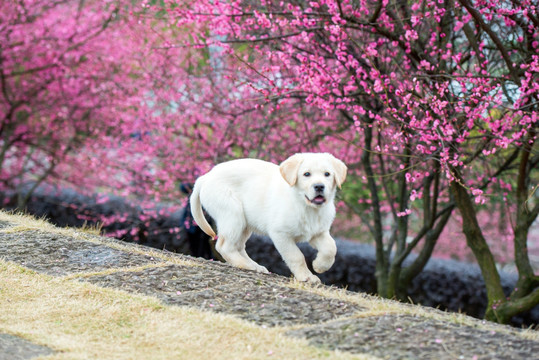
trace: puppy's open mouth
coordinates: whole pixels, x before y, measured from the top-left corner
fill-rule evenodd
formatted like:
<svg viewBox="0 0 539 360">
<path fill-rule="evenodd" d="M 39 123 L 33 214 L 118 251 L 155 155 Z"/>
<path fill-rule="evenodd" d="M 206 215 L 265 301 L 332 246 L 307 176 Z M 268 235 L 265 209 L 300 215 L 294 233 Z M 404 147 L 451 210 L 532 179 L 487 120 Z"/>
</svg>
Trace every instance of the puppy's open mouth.
<svg viewBox="0 0 539 360">
<path fill-rule="evenodd" d="M 307 200 L 313 204 L 317 205 L 321 205 L 325 203 L 326 200 L 324 196 L 322 195 L 318 195 L 311 199 L 310 199 L 306 196 L 305 196 Z"/>
</svg>

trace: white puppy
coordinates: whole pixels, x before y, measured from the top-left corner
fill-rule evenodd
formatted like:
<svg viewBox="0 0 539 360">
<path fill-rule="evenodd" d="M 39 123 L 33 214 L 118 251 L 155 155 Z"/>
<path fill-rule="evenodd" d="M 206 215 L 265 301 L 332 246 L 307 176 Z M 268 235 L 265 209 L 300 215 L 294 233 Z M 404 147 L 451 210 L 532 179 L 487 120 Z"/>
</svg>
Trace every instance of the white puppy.
<svg viewBox="0 0 539 360">
<path fill-rule="evenodd" d="M 245 243 L 253 232 L 270 237 L 287 265 L 298 280 L 303 281 L 320 282 L 319 278 L 311 273 L 307 267 L 304 256 L 296 244 L 300 242 L 309 242 L 318 252 L 312 266 L 317 273 L 325 272 L 333 265 L 336 253 L 336 243 L 328 232 L 336 214 L 334 203 L 336 187 L 340 187 L 346 177 L 347 167 L 343 162 L 326 153 L 300 153 L 292 156 L 279 165 L 255 159 L 240 159 L 219 164 L 206 174 L 197 179 L 190 200 L 193 217 L 203 231 L 217 241 L 216 248 L 226 261 L 236 267 L 268 273 L 267 269 L 253 261 L 245 251 Z M 218 237 L 203 215 L 202 206 L 216 222 Z"/>
</svg>

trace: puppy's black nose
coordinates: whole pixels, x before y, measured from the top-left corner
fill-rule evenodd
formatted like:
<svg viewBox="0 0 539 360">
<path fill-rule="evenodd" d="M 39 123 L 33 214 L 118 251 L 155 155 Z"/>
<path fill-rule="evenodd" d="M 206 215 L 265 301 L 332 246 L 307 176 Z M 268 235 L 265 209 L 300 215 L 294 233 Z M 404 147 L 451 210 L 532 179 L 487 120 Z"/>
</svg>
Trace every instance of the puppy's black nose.
<svg viewBox="0 0 539 360">
<path fill-rule="evenodd" d="M 321 184 L 315 184 L 314 187 L 315 191 L 318 192 L 323 192 L 325 188 L 325 185 Z"/>
</svg>

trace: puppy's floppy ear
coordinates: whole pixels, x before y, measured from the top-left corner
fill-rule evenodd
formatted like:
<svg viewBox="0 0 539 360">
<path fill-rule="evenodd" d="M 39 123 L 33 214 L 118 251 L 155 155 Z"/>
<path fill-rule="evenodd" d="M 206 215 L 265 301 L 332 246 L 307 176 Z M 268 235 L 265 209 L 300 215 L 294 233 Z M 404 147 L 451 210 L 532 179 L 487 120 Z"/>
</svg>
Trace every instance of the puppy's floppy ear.
<svg viewBox="0 0 539 360">
<path fill-rule="evenodd" d="M 343 182 L 345 181 L 347 173 L 347 166 L 340 160 L 332 156 L 332 160 L 333 166 L 335 169 L 335 180 L 338 187 L 340 189 Z"/>
<path fill-rule="evenodd" d="M 284 161 L 280 165 L 280 172 L 285 181 L 291 186 L 296 185 L 299 167 L 303 161 L 303 157 L 299 154 L 295 154 Z"/>
</svg>

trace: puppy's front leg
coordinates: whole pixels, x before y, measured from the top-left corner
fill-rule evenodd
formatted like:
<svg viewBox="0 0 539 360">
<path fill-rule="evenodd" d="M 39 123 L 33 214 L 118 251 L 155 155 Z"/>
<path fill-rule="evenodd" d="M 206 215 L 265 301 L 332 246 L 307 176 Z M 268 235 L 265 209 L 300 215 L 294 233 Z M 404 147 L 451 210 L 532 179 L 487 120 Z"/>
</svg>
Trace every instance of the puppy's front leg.
<svg viewBox="0 0 539 360">
<path fill-rule="evenodd" d="M 273 241 L 276 248 L 291 271 L 297 280 L 302 281 L 306 281 L 316 283 L 321 283 L 320 279 L 312 273 L 307 267 L 304 255 L 293 240 L 288 238 L 286 235 L 277 233 L 278 234 L 270 234 L 270 236 Z"/>
<path fill-rule="evenodd" d="M 328 231 L 327 231 L 317 236 L 313 237 L 309 243 L 316 249 L 318 250 L 317 256 L 313 262 L 313 269 L 318 273 L 322 273 L 330 269 L 334 262 L 337 250 L 335 240 L 331 236 Z"/>
</svg>

